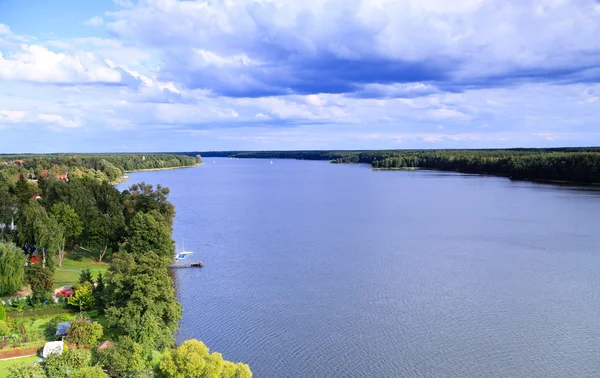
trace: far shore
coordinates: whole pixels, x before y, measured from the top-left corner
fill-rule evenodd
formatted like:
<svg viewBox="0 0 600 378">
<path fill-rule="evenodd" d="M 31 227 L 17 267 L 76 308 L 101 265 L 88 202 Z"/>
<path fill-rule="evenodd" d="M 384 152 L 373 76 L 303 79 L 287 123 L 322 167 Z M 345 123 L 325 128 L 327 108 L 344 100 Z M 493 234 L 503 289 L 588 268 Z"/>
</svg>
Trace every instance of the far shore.
<svg viewBox="0 0 600 378">
<path fill-rule="evenodd" d="M 160 168 L 144 169 L 125 171 L 124 173 L 126 174 L 130 173 L 143 172 L 162 171 L 169 170 L 186 168 L 190 168 L 199 166 L 203 164 L 203 162 L 202 162 L 189 166 L 182 166 L 172 167 Z M 120 184 L 126 182 L 129 178 L 130 177 L 125 178 L 121 177 L 113 183 L 113 185 Z"/>
</svg>

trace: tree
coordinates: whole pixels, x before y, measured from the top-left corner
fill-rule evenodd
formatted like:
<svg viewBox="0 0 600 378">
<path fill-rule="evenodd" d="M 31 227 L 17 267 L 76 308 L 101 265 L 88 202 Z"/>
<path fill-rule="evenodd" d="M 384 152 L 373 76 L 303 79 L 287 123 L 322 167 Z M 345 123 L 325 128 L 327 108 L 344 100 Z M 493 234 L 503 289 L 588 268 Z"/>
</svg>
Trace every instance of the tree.
<svg viewBox="0 0 600 378">
<path fill-rule="evenodd" d="M 172 262 L 175 251 L 174 243 L 171 237 L 171 228 L 163 217 L 157 210 L 153 210 L 148 213 L 139 212 L 135 214 L 131 221 L 129 226 L 130 234 L 128 238 L 129 243 L 127 247 L 128 251 L 135 254 L 144 254 L 150 252 L 154 252 L 162 258 L 166 265 Z"/>
<path fill-rule="evenodd" d="M 10 294 L 22 288 L 25 276 L 25 265 L 27 260 L 22 250 L 13 244 L 4 243 L 0 242 L 0 295 Z"/>
<path fill-rule="evenodd" d="M 68 377 L 70 372 L 79 370 L 80 369 L 89 366 L 91 361 L 91 352 L 85 349 L 81 349 L 69 348 L 61 354 L 51 354 L 42 364 L 48 378 L 61 378 Z"/>
<path fill-rule="evenodd" d="M 5 225 L 4 229 L 0 230 L 0 233 L 4 235 L 7 230 L 9 230 L 10 226 L 14 219 L 15 215 L 17 211 L 17 198 L 9 192 L 8 187 L 0 186 L 0 223 Z"/>
<path fill-rule="evenodd" d="M 63 228 L 62 241 L 58 254 L 58 267 L 62 266 L 65 250 L 66 241 L 75 239 L 83 232 L 83 226 L 81 220 L 72 207 L 63 202 L 57 202 L 50 208 L 49 215 L 54 220 Z"/>
<path fill-rule="evenodd" d="M 120 192 L 107 182 L 89 186 L 96 203 L 97 210 L 91 218 L 88 227 L 89 241 L 99 252 L 99 256 L 98 261 L 101 263 L 109 248 L 115 251 L 119 249 L 119 245 L 124 236 L 125 222 L 122 198 Z"/>
<path fill-rule="evenodd" d="M 25 170 L 21 169 L 17 182 L 14 188 L 14 193 L 20 203 L 27 203 L 32 197 L 35 193 L 36 189 L 33 183 L 28 182 L 27 178 L 27 174 Z"/>
<path fill-rule="evenodd" d="M 103 332 L 103 328 L 99 323 L 90 321 L 90 320 L 82 318 L 76 318 L 71 324 L 65 339 L 66 341 L 79 347 L 89 347 L 95 345 L 102 336 Z"/>
<path fill-rule="evenodd" d="M 20 204 L 17 214 L 17 218 L 16 222 L 19 242 L 21 246 L 32 248 L 36 246 L 36 228 L 41 221 L 42 225 L 48 218 L 45 209 L 36 201 L 32 199 Z"/>
<path fill-rule="evenodd" d="M 99 360 L 101 365 L 105 367 L 111 376 L 119 377 L 140 376 L 142 372 L 145 372 L 149 370 L 143 357 L 143 348 L 129 337 L 125 336 L 121 336 L 113 345 L 99 353 Z"/>
<path fill-rule="evenodd" d="M 128 224 L 136 213 L 140 212 L 147 213 L 153 210 L 158 211 L 164 218 L 169 225 L 172 226 L 175 213 L 174 206 L 168 200 L 168 196 L 170 192 L 169 188 L 158 185 L 155 191 L 152 185 L 142 182 L 137 184 L 132 185 L 128 191 L 123 192 L 123 202 L 125 207 L 126 221 Z"/>
<path fill-rule="evenodd" d="M 43 254 L 43 265 L 45 266 L 47 262 L 46 255 L 46 251 L 54 252 L 59 250 L 63 234 L 63 228 L 53 219 L 49 218 L 45 210 L 36 200 L 31 199 L 19 208 L 17 219 L 17 228 L 20 244 L 25 247 L 31 249 L 35 249 Z"/>
<path fill-rule="evenodd" d="M 50 299 L 53 285 L 54 285 L 53 274 L 49 268 L 41 266 L 40 264 L 30 264 L 25 270 L 27 283 L 28 282 L 32 290 L 32 299 L 36 302 L 41 302 Z"/>
<path fill-rule="evenodd" d="M 64 243 L 64 229 L 54 218 L 45 217 L 45 219 L 36 221 L 35 228 L 36 246 L 38 250 L 42 249 L 43 257 L 43 265 L 54 267 L 54 256 L 62 254 Z"/>
<path fill-rule="evenodd" d="M 180 346 L 173 350 L 166 351 L 158 367 L 159 372 L 166 378 L 184 378 L 188 377 L 209 378 L 250 378 L 252 374 L 248 366 L 241 363 L 235 364 L 231 362 L 223 360 L 221 353 L 209 353 L 209 349 L 200 341 L 192 339 L 186 341 Z"/>
<path fill-rule="evenodd" d="M 70 375 L 70 378 L 109 378 L 109 376 L 104 372 L 100 366 L 96 365 L 94 366 L 81 368 Z"/>
<path fill-rule="evenodd" d="M 134 341 L 142 345 L 147 353 L 156 349 L 161 350 L 174 344 L 173 334 L 177 329 L 181 314 L 181 307 L 176 298 L 172 281 L 165 266 L 155 262 L 160 259 L 153 251 L 135 257 L 127 253 L 119 253 L 113 256 L 111 266 L 108 273 L 105 299 L 106 307 L 105 311 L 108 324 L 116 333 L 130 336 Z"/>
<path fill-rule="evenodd" d="M 93 283 L 93 279 L 91 271 L 89 268 L 88 268 L 81 270 L 80 275 L 78 281 L 79 284 L 83 284 L 86 282 L 88 282 Z"/>
<path fill-rule="evenodd" d="M 73 305 L 71 306 L 79 307 L 80 311 L 88 310 L 92 308 L 95 304 L 95 299 L 92 292 L 92 285 L 89 281 L 76 286 L 73 294 L 68 300 L 68 304 Z"/>
</svg>

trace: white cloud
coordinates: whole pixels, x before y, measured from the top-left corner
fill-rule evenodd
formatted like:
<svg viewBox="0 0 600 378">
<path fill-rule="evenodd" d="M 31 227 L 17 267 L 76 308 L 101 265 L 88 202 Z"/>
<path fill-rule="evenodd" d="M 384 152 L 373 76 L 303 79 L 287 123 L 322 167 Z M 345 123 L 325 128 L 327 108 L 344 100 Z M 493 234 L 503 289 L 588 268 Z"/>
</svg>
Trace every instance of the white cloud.
<svg viewBox="0 0 600 378">
<path fill-rule="evenodd" d="M 90 26 L 94 26 L 94 27 L 102 25 L 104 21 L 102 17 L 98 16 L 94 16 L 84 22 L 84 25 Z"/>
<path fill-rule="evenodd" d="M 26 114 L 24 111 L 4 110 L 0 109 L 0 122 L 6 122 L 15 123 L 24 120 Z"/>
<path fill-rule="evenodd" d="M 22 44 L 19 50 L 5 57 L 0 51 L 0 79 L 5 80 L 44 83 L 72 84 L 101 83 L 118 84 L 124 81 L 123 73 L 110 67 L 103 61 L 93 54 L 88 52 L 82 52 L 71 55 L 64 53 L 56 53 L 43 46 Z"/>
<path fill-rule="evenodd" d="M 0 22 L 0 35 L 8 35 L 12 34 L 10 27 L 8 25 L 2 24 Z"/>
<path fill-rule="evenodd" d="M 43 122 L 49 124 L 53 126 L 57 126 L 63 128 L 75 128 L 80 126 L 78 122 L 72 119 L 67 119 L 61 115 L 55 114 L 39 114 L 38 119 Z"/>
</svg>

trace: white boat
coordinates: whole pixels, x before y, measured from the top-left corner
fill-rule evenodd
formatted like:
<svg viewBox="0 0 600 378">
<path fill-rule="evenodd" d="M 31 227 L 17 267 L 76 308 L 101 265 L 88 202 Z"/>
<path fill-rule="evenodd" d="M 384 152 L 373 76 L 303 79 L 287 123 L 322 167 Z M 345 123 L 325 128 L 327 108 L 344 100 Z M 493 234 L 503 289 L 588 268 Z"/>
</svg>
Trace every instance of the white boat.
<svg viewBox="0 0 600 378">
<path fill-rule="evenodd" d="M 183 247 L 181 252 L 177 253 L 176 254 L 175 259 L 177 260 L 181 260 L 185 259 L 188 255 L 190 255 L 194 253 L 190 251 L 185 251 L 185 241 L 183 241 Z"/>
<path fill-rule="evenodd" d="M 273 164 L 273 161 L 271 159 L 270 164 Z"/>
</svg>

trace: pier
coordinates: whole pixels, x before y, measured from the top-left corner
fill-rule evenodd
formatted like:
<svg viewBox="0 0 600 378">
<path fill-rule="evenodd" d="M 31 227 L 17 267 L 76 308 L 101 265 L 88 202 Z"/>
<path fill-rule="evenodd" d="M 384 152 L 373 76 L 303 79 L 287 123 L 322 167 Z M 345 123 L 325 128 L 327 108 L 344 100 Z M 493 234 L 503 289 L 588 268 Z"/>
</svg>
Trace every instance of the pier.
<svg viewBox="0 0 600 378">
<path fill-rule="evenodd" d="M 201 262 L 193 262 L 191 263 L 185 263 L 173 264 L 169 265 L 169 268 L 172 269 L 191 268 L 201 268 L 203 267 L 203 263 Z"/>
</svg>

